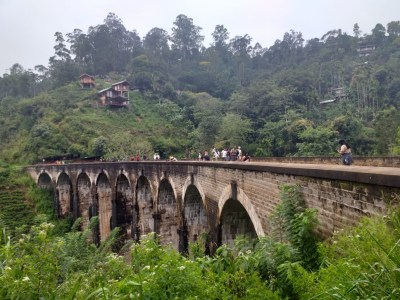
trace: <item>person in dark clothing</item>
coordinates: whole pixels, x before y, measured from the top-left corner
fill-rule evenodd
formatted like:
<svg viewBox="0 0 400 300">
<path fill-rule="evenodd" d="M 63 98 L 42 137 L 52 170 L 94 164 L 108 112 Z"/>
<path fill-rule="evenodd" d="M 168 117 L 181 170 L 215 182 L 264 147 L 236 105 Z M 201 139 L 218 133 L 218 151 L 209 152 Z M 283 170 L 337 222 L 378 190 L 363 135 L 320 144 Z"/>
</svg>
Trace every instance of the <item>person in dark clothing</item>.
<svg viewBox="0 0 400 300">
<path fill-rule="evenodd" d="M 204 161 L 210 161 L 210 157 L 208 151 L 205 151 L 203 157 L 202 157 Z"/>
<path fill-rule="evenodd" d="M 243 155 L 242 157 L 242 161 L 244 161 L 245 163 L 245 161 L 249 162 L 250 161 L 250 157 L 249 153 L 245 153 L 244 157 Z"/>
<path fill-rule="evenodd" d="M 351 165 L 353 162 L 352 154 L 350 145 L 344 140 L 342 139 L 338 142 L 340 146 L 341 147 L 337 150 L 341 157 L 342 164 L 347 165 Z"/>
</svg>

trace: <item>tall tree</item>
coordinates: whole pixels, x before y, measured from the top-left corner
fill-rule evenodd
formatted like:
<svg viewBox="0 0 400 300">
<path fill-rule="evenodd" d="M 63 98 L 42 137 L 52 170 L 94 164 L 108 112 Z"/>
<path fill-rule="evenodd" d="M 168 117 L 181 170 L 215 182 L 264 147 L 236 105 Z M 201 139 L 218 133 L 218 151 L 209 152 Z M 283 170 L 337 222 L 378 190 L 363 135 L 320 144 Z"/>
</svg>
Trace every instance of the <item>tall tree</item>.
<svg viewBox="0 0 400 300">
<path fill-rule="evenodd" d="M 233 53 L 234 54 L 238 56 L 244 57 L 246 56 L 250 53 L 252 49 L 251 44 L 252 38 L 247 34 L 243 35 L 245 36 L 237 36 L 230 41 L 230 47 Z"/>
<path fill-rule="evenodd" d="M 55 54 L 55 59 L 59 60 L 60 61 L 66 61 L 70 59 L 71 59 L 70 52 L 70 51 L 66 46 L 64 42 L 65 42 L 65 40 L 62 33 L 60 32 L 56 32 L 54 36 L 56 37 L 56 45 L 54 46 Z"/>
<path fill-rule="evenodd" d="M 105 74 L 112 71 L 123 72 L 131 57 L 141 54 L 142 46 L 141 40 L 136 31 L 127 31 L 121 20 L 113 13 L 109 13 L 104 21 L 104 24 L 89 28 L 87 37 L 79 36 L 79 34 L 77 39 L 73 34 L 71 36 L 72 40 L 82 44 L 73 45 L 74 50 L 82 50 L 79 54 L 79 59 L 86 61 L 90 61 L 94 74 Z"/>
<path fill-rule="evenodd" d="M 169 36 L 167 32 L 163 29 L 155 27 L 150 30 L 146 35 L 143 41 L 143 46 L 146 51 L 151 54 L 155 57 L 158 58 L 162 58 L 162 57 L 166 58 L 170 49 L 168 44 Z"/>
<path fill-rule="evenodd" d="M 91 73 L 93 64 L 93 45 L 90 41 L 88 35 L 84 34 L 81 29 L 74 29 L 73 33 L 67 33 L 68 41 L 71 45 L 71 51 L 75 56 L 75 62 L 87 73 Z"/>
<path fill-rule="evenodd" d="M 390 39 L 393 40 L 398 37 L 400 36 L 400 21 L 392 21 L 387 24 L 387 32 L 389 36 Z"/>
<path fill-rule="evenodd" d="M 218 49 L 226 49 L 228 45 L 227 41 L 229 40 L 229 33 L 227 29 L 222 25 L 216 25 L 215 28 L 214 33 L 213 31 L 212 36 L 214 41 L 213 45 Z"/>
<path fill-rule="evenodd" d="M 360 29 L 359 25 L 357 24 L 359 23 L 355 23 L 353 27 L 353 32 L 356 38 L 360 37 L 360 36 L 362 32 Z"/>
<path fill-rule="evenodd" d="M 234 56 L 236 64 L 236 70 L 239 82 L 243 86 L 247 86 L 250 81 L 248 74 L 248 68 L 250 60 L 250 55 L 248 54 L 252 51 L 251 42 L 252 38 L 247 34 L 243 36 L 237 36 L 230 41 L 230 49 Z"/>
<path fill-rule="evenodd" d="M 247 118 L 234 113 L 227 113 L 222 119 L 222 121 L 218 136 L 218 142 L 217 146 L 222 147 L 243 146 L 241 147 L 247 146 L 248 139 L 252 132 L 251 121 Z"/>
<path fill-rule="evenodd" d="M 194 54 L 199 52 L 203 42 L 204 38 L 200 33 L 202 28 L 193 24 L 193 19 L 189 18 L 182 14 L 178 15 L 174 23 L 174 27 L 172 29 L 172 34 L 171 39 L 172 43 L 172 49 L 176 51 L 181 59 L 185 59 L 190 56 Z"/>
<path fill-rule="evenodd" d="M 400 114 L 396 108 L 393 107 L 386 109 L 379 112 L 374 123 L 375 134 L 377 141 L 375 152 L 379 155 L 391 155 L 393 154 L 396 143 L 397 132 L 399 127 L 400 121 Z"/>
<path fill-rule="evenodd" d="M 52 76 L 54 86 L 60 86 L 69 82 L 76 80 L 79 73 L 79 71 L 73 62 L 71 58 L 70 51 L 65 44 L 65 40 L 61 32 L 55 32 L 56 41 L 56 45 L 54 47 L 55 55 L 49 58 L 49 68 Z"/>
<path fill-rule="evenodd" d="M 377 45 L 382 45 L 384 42 L 386 33 L 386 29 L 382 24 L 378 23 L 374 28 L 372 31 L 372 38 L 373 42 Z"/>
</svg>

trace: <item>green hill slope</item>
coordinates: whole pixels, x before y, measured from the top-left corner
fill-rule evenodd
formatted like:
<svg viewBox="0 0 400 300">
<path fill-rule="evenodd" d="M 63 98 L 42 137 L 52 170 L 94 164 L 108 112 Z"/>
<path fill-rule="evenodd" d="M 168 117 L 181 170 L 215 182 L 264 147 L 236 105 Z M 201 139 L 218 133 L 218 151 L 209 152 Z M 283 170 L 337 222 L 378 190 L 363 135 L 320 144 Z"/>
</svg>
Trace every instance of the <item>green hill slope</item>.
<svg viewBox="0 0 400 300">
<path fill-rule="evenodd" d="M 167 100 L 159 101 L 146 98 L 139 93 L 131 91 L 129 108 L 114 109 L 96 106 L 98 99 L 97 92 L 106 85 L 101 82 L 95 90 L 82 89 L 77 83 L 72 83 L 66 86 L 44 93 L 32 98 L 19 100 L 5 98 L 1 107 L 1 123 L 0 134 L 2 141 L 0 148 L 0 154 L 6 162 L 32 163 L 41 160 L 45 157 L 70 154 L 80 157 L 98 155 L 103 156 L 107 159 L 127 159 L 137 153 L 149 156 L 155 151 L 159 151 L 165 155 L 173 154 L 183 155 L 182 151 L 187 145 L 187 135 L 191 125 L 181 117 L 181 109 L 175 104 Z"/>
<path fill-rule="evenodd" d="M 14 232 L 16 228 L 26 225 L 28 226 L 32 225 L 34 214 L 33 202 L 27 196 L 30 185 L 26 183 L 30 180 L 27 174 L 22 174 L 21 170 L 16 170 L 5 164 L 0 161 L 0 226 L 1 230 L 5 229 L 10 232 Z"/>
</svg>

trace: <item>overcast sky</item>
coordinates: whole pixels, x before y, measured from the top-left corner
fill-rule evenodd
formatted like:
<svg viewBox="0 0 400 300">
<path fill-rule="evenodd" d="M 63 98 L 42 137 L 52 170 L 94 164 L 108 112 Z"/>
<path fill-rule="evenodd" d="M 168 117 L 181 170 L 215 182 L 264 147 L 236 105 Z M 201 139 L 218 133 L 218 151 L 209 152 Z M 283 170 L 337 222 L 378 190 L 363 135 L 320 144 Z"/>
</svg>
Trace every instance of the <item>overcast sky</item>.
<svg viewBox="0 0 400 300">
<path fill-rule="evenodd" d="M 292 29 L 303 34 L 303 39 L 320 38 L 329 30 L 339 29 L 353 36 L 353 27 L 356 22 L 363 33 L 370 33 L 378 22 L 386 27 L 387 23 L 400 20 L 400 0 L 206 0 L 57 0 L 0 0 L 0 76 L 15 63 L 19 63 L 26 69 L 33 69 L 35 65 L 48 65 L 48 60 L 54 53 L 55 38 L 54 33 L 58 31 L 65 35 L 77 28 L 87 33 L 89 27 L 102 24 L 108 13 L 113 12 L 120 18 L 127 30 L 136 30 L 142 39 L 153 27 L 159 27 L 171 34 L 174 21 L 179 14 L 183 14 L 193 19 L 193 24 L 202 28 L 201 34 L 205 36 L 205 46 L 210 45 L 211 35 L 217 25 L 224 25 L 228 30 L 231 38 L 248 34 L 252 39 L 252 45 L 258 42 L 264 47 L 270 47 L 274 42 Z"/>
</svg>

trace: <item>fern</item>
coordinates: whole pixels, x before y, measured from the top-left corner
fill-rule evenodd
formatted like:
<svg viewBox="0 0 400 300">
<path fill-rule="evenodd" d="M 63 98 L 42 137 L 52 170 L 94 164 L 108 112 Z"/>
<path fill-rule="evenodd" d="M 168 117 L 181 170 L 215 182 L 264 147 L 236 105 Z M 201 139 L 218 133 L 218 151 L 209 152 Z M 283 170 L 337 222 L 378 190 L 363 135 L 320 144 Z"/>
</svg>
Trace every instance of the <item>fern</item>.
<svg viewBox="0 0 400 300">
<path fill-rule="evenodd" d="M 280 187 L 280 194 L 281 202 L 277 207 L 273 214 L 272 219 L 271 226 L 274 238 L 281 242 L 288 242 L 295 248 L 299 256 L 298 259 L 302 261 L 303 265 L 306 269 L 316 269 L 319 265 L 319 261 L 317 249 L 317 244 L 318 240 L 314 231 L 317 225 L 317 211 L 314 209 L 309 209 L 305 207 L 305 202 L 300 191 L 299 186 L 286 184 Z"/>
</svg>

